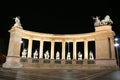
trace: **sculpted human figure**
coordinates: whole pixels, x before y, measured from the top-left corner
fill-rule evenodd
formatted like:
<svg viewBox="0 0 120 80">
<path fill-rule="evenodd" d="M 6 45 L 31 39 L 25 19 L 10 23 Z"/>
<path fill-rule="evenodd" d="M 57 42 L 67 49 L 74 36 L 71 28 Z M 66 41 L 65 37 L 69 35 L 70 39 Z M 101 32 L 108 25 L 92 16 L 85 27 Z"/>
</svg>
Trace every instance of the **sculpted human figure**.
<svg viewBox="0 0 120 80">
<path fill-rule="evenodd" d="M 113 24 L 113 21 L 111 20 L 109 15 L 106 15 L 103 20 L 100 20 L 98 16 L 92 18 L 95 20 L 94 24 L 95 28 L 97 26 L 109 25 Z"/>
<path fill-rule="evenodd" d="M 20 17 L 18 16 L 12 19 L 15 19 L 15 23 L 17 24 L 21 24 L 20 21 Z"/>
<path fill-rule="evenodd" d="M 15 21 L 15 23 L 13 27 L 11 28 L 18 28 L 23 29 L 22 25 L 21 27 L 20 17 L 18 16 L 12 19 L 16 20 Z"/>
<path fill-rule="evenodd" d="M 71 60 L 71 55 L 69 51 L 67 54 L 67 60 Z"/>
<path fill-rule="evenodd" d="M 44 55 L 45 59 L 49 59 L 49 51 L 47 50 Z"/>
<path fill-rule="evenodd" d="M 59 60 L 60 58 L 60 54 L 58 50 L 56 53 L 56 60 Z"/>
<path fill-rule="evenodd" d="M 97 16 L 92 18 L 95 20 L 94 25 L 95 26 L 100 26 L 101 23 L 99 17 Z"/>
<path fill-rule="evenodd" d="M 82 54 L 79 50 L 78 55 L 78 60 L 82 60 Z"/>
<path fill-rule="evenodd" d="M 23 49 L 22 54 L 22 58 L 26 58 L 27 52 L 27 50 L 25 49 Z"/>
<path fill-rule="evenodd" d="M 89 53 L 89 58 L 90 60 L 94 60 L 93 52 L 91 50 Z"/>
<path fill-rule="evenodd" d="M 33 52 L 34 58 L 38 58 L 38 53 L 37 48 L 34 53 Z"/>
</svg>

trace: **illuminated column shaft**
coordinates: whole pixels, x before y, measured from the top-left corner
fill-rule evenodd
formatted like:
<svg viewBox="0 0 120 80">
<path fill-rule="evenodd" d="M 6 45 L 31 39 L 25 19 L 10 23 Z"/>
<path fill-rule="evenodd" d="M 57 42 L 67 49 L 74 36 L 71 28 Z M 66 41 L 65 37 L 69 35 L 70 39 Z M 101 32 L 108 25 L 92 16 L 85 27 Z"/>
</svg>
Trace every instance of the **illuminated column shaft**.
<svg viewBox="0 0 120 80">
<path fill-rule="evenodd" d="M 88 59 L 88 41 L 86 39 L 84 42 L 84 59 Z"/>
<path fill-rule="evenodd" d="M 51 41 L 51 59 L 54 59 L 54 41 Z"/>
<path fill-rule="evenodd" d="M 21 38 L 17 32 L 10 32 L 10 38 L 9 45 L 8 52 L 7 56 L 15 56 L 20 57 L 20 50 L 21 42 L 20 44 Z"/>
<path fill-rule="evenodd" d="M 39 58 L 42 59 L 43 59 L 43 47 L 44 43 L 41 39 L 40 43 L 40 47 L 39 51 L 40 49 L 39 54 Z"/>
<path fill-rule="evenodd" d="M 29 39 L 28 49 L 28 53 L 27 57 L 30 58 L 31 58 L 32 48 L 32 41 L 33 40 Z"/>
<path fill-rule="evenodd" d="M 62 59 L 65 59 L 65 42 L 62 42 Z"/>
<path fill-rule="evenodd" d="M 76 42 L 74 40 L 73 45 L 73 59 L 76 59 Z"/>
</svg>

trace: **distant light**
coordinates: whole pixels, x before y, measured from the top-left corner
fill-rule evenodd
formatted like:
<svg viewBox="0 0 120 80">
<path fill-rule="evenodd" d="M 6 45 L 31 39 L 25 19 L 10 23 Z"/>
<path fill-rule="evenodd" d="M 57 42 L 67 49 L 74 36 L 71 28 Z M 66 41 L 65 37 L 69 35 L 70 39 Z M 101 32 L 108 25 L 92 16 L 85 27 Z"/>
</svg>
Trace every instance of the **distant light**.
<svg viewBox="0 0 120 80">
<path fill-rule="evenodd" d="M 120 45 L 117 43 L 115 43 L 114 46 L 117 47 Z"/>
<path fill-rule="evenodd" d="M 115 41 L 118 41 L 118 38 L 115 38 Z"/>
</svg>

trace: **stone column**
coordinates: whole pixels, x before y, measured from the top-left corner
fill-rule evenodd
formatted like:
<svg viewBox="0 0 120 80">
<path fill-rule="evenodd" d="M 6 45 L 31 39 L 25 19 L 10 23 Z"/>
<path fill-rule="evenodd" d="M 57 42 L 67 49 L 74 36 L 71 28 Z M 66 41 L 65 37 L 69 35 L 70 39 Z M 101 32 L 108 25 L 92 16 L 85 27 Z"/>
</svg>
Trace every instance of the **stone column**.
<svg viewBox="0 0 120 80">
<path fill-rule="evenodd" d="M 65 42 L 63 40 L 62 45 L 62 58 L 64 61 L 65 57 Z"/>
<path fill-rule="evenodd" d="M 39 51 L 40 49 L 39 54 L 39 58 L 42 59 L 43 59 L 43 47 L 44 43 L 41 39 L 40 43 L 40 47 Z"/>
<path fill-rule="evenodd" d="M 8 55 L 6 56 L 13 56 L 20 57 L 20 53 L 21 41 L 22 40 L 18 33 L 16 32 L 12 33 L 11 32 L 10 38 L 8 51 Z"/>
<path fill-rule="evenodd" d="M 28 49 L 28 53 L 27 57 L 30 58 L 31 58 L 32 48 L 32 39 L 29 39 Z"/>
<path fill-rule="evenodd" d="M 84 42 L 84 59 L 88 59 L 88 41 L 86 39 Z"/>
<path fill-rule="evenodd" d="M 76 59 L 76 42 L 74 40 L 73 45 L 73 59 Z"/>
<path fill-rule="evenodd" d="M 21 40 L 21 36 L 19 32 L 20 31 L 16 31 L 19 29 L 15 28 L 17 29 L 10 30 L 10 37 L 9 44 L 8 53 L 6 58 L 6 62 L 2 65 L 2 67 L 7 68 L 21 68 L 22 66 L 22 64 L 20 62 L 20 49 L 21 43 L 20 43 L 22 39 Z"/>
<path fill-rule="evenodd" d="M 114 38 L 110 38 L 110 42 L 111 54 L 111 58 L 114 59 L 115 59 L 115 51 L 114 42 Z"/>
<path fill-rule="evenodd" d="M 54 41 L 51 41 L 51 59 L 54 59 Z"/>
</svg>

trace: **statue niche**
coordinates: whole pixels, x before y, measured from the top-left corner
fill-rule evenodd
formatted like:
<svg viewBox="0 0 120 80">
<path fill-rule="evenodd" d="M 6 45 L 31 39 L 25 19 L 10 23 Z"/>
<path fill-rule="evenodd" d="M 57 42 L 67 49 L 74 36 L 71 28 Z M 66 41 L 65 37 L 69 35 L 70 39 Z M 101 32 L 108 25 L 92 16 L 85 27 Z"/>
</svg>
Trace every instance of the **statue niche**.
<svg viewBox="0 0 120 80">
<path fill-rule="evenodd" d="M 71 53 L 69 51 L 67 54 L 67 60 L 71 60 Z"/>
<path fill-rule="evenodd" d="M 94 60 L 94 56 L 92 51 L 90 51 L 89 54 L 89 60 Z"/>
<path fill-rule="evenodd" d="M 56 60 L 59 60 L 60 58 L 60 54 L 58 50 L 56 53 Z"/>
<path fill-rule="evenodd" d="M 38 53 L 37 48 L 33 54 L 34 56 L 32 57 L 37 58 L 38 58 Z"/>
<path fill-rule="evenodd" d="M 82 60 L 82 54 L 79 50 L 78 55 L 78 60 Z"/>
<path fill-rule="evenodd" d="M 50 55 L 49 57 L 49 51 L 47 50 L 44 54 L 45 59 L 49 59 Z"/>
<path fill-rule="evenodd" d="M 27 50 L 25 49 L 23 49 L 22 54 L 22 58 L 26 58 L 27 52 Z"/>
</svg>

